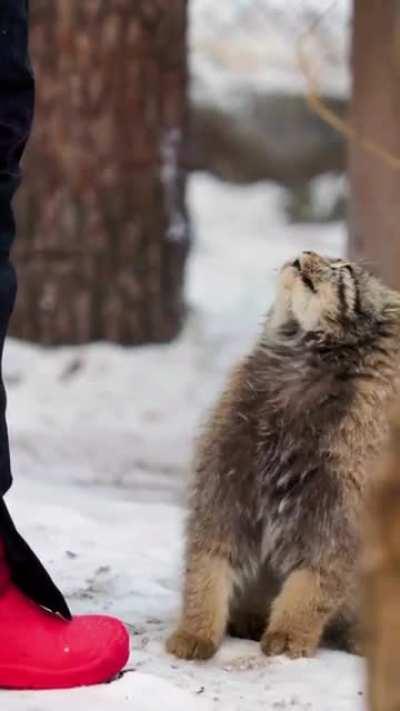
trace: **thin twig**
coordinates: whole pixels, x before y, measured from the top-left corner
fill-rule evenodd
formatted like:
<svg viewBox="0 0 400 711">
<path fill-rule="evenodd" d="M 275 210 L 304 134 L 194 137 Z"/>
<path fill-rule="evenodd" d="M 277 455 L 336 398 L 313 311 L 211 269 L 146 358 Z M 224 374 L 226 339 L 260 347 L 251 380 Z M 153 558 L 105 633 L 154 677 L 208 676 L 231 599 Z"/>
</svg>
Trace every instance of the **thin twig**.
<svg viewBox="0 0 400 711">
<path fill-rule="evenodd" d="M 360 136 L 355 129 L 351 122 L 344 120 L 331 109 L 326 104 L 322 98 L 319 89 L 317 80 L 309 62 L 306 49 L 307 40 L 312 37 L 318 25 L 335 4 L 335 0 L 318 19 L 311 24 L 298 40 L 297 49 L 298 63 L 308 87 L 307 101 L 311 109 L 325 121 L 330 126 L 363 149 L 374 155 L 382 160 L 394 170 L 400 170 L 400 157 L 394 155 L 386 149 L 382 145 L 367 137 Z"/>
</svg>

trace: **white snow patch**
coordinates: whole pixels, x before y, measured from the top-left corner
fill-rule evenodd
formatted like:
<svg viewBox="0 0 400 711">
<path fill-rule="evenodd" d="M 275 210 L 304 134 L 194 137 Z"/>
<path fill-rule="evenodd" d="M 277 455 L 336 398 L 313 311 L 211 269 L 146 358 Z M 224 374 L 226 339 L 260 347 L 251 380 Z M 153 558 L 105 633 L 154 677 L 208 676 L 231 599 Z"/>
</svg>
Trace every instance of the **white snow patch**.
<svg viewBox="0 0 400 711">
<path fill-rule="evenodd" d="M 269 91 L 307 93 L 309 88 L 300 60 L 300 54 L 304 57 L 321 92 L 336 96 L 348 96 L 350 81 L 349 68 L 349 34 L 351 5 L 349 0 L 293 0 L 289 3 L 284 3 L 280 0 L 234 0 L 217 3 L 213 0 L 192 0 L 190 4 L 190 33 L 191 69 L 195 95 L 207 88 L 207 92 L 213 92 L 217 101 L 221 92 L 230 96 L 234 105 L 235 88 L 239 86 L 253 87 L 261 92 Z"/>
<path fill-rule="evenodd" d="M 182 141 L 182 131 L 176 128 L 169 128 L 164 133 L 161 143 L 160 151 L 161 161 L 161 179 L 164 187 L 166 216 L 169 222 L 167 226 L 165 239 L 174 242 L 184 242 L 187 230 L 187 224 L 179 204 L 179 198 L 177 186 L 178 182 L 178 158 Z"/>
<path fill-rule="evenodd" d="M 212 705 L 204 700 L 197 699 L 193 694 L 187 693 L 167 681 L 155 676 L 137 672 L 133 672 L 117 682 L 110 685 L 65 691 L 43 692 L 35 694 L 27 692 L 13 694 L 0 692 L 0 702 L 4 697 L 7 707 L 7 711 L 38 711 L 70 711 L 72 705 L 78 711 L 87 711 L 92 709 L 96 711 L 124 711 L 128 709 L 142 711 L 154 711 L 162 708 L 163 711 L 211 711 Z"/>
</svg>

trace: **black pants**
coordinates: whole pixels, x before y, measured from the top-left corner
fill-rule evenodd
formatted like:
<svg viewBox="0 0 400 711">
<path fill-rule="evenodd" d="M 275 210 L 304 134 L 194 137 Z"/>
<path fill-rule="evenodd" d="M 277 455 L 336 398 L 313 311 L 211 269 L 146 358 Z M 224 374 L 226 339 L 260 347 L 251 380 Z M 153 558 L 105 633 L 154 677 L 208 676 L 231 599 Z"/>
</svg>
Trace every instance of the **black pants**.
<svg viewBox="0 0 400 711">
<path fill-rule="evenodd" d="M 0 0 L 0 536 L 14 581 L 26 594 L 44 606 L 69 618 L 69 611 L 62 596 L 35 555 L 17 531 L 5 504 L 4 497 L 12 482 L 8 436 L 5 414 L 6 408 L 6 395 L 2 377 L 1 364 L 5 338 L 16 295 L 16 278 L 14 269 L 10 261 L 10 251 L 15 235 L 15 224 L 12 207 L 12 200 L 20 181 L 20 162 L 32 125 L 34 102 L 34 81 L 28 54 L 28 0 Z"/>
<path fill-rule="evenodd" d="M 0 358 L 2 358 L 5 335 L 16 296 L 16 279 L 14 270 L 9 260 L 10 249 L 15 235 L 15 225 L 11 203 L 20 180 L 20 160 L 32 125 L 34 98 L 34 82 L 29 62 L 27 48 L 27 0 L 1 0 L 0 7 Z M 5 394 L 3 382 L 1 378 L 0 389 L 0 494 L 4 495 L 11 484 L 10 462 L 7 430 L 5 418 Z"/>
</svg>

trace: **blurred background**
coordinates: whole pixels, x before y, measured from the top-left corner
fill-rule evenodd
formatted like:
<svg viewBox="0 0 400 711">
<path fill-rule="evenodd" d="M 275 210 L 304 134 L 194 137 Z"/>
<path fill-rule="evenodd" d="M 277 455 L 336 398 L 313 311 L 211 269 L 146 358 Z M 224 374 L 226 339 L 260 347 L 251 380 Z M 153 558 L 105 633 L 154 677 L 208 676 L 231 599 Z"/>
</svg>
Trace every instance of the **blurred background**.
<svg viewBox="0 0 400 711">
<path fill-rule="evenodd" d="M 216 393 L 231 364 L 257 335 L 261 318 L 270 305 L 279 266 L 286 259 L 307 247 L 336 255 L 346 250 L 348 189 L 345 138 L 309 107 L 310 71 L 324 105 L 342 119 L 347 115 L 350 90 L 349 48 L 351 3 L 301 0 L 284 8 L 279 0 L 190 0 L 160 1 L 41 0 L 31 4 L 31 52 L 37 80 L 36 120 L 24 163 L 24 182 L 17 199 L 18 237 L 13 254 L 19 277 L 18 304 L 12 320 L 5 370 L 9 399 L 9 418 L 16 470 L 35 477 L 133 486 L 151 476 L 183 475 L 189 462 L 196 422 Z"/>
<path fill-rule="evenodd" d="M 400 153 L 398 63 L 399 12 L 395 0 L 298 0 L 286 3 L 276 0 L 37 0 L 32 2 L 31 49 L 37 80 L 36 126 L 24 162 L 24 182 L 16 202 L 19 232 L 13 256 L 19 273 L 19 294 L 3 369 L 9 400 L 8 414 L 16 484 L 11 496 L 28 538 L 43 552 L 74 607 L 110 609 L 145 629 L 141 639 L 162 639 L 163 621 L 176 608 L 181 547 L 181 504 L 197 426 L 236 359 L 250 347 L 273 296 L 277 272 L 282 262 L 304 249 L 360 258 L 393 286 L 400 286 L 398 223 Z"/>
</svg>

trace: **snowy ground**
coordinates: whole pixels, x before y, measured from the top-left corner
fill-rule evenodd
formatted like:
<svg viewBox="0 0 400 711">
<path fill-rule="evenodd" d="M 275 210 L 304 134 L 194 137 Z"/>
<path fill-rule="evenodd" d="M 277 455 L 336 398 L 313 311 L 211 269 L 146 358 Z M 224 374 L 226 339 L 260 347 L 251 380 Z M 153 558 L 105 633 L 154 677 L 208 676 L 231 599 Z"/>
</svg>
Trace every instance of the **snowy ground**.
<svg viewBox="0 0 400 711">
<path fill-rule="evenodd" d="M 364 707 L 362 664 L 356 657 L 322 650 L 315 659 L 292 661 L 282 658 L 266 660 L 255 643 L 227 640 L 215 659 L 203 664 L 178 662 L 164 653 L 163 642 L 178 612 L 182 553 L 183 491 L 196 424 L 215 394 L 232 362 L 247 348 L 257 331 L 260 317 L 270 302 L 279 265 L 285 259 L 306 248 L 339 255 L 343 249 L 343 226 L 287 226 L 282 216 L 280 189 L 267 184 L 241 190 L 200 175 L 190 179 L 190 201 L 195 221 L 197 240 L 188 274 L 188 294 L 192 316 L 182 337 L 171 346 L 125 349 L 104 345 L 46 351 L 13 341 L 8 343 L 4 370 L 9 396 L 9 416 L 16 483 L 8 499 L 20 527 L 48 564 L 75 612 L 103 610 L 121 616 L 132 631 L 132 656 L 126 676 L 107 687 L 66 692 L 27 694 L 0 692 L 0 706 L 8 711 L 63 711 L 72 707 L 108 711 L 130 708 L 145 711 L 247 711 L 289 709 L 295 711 L 361 711 Z"/>
</svg>

